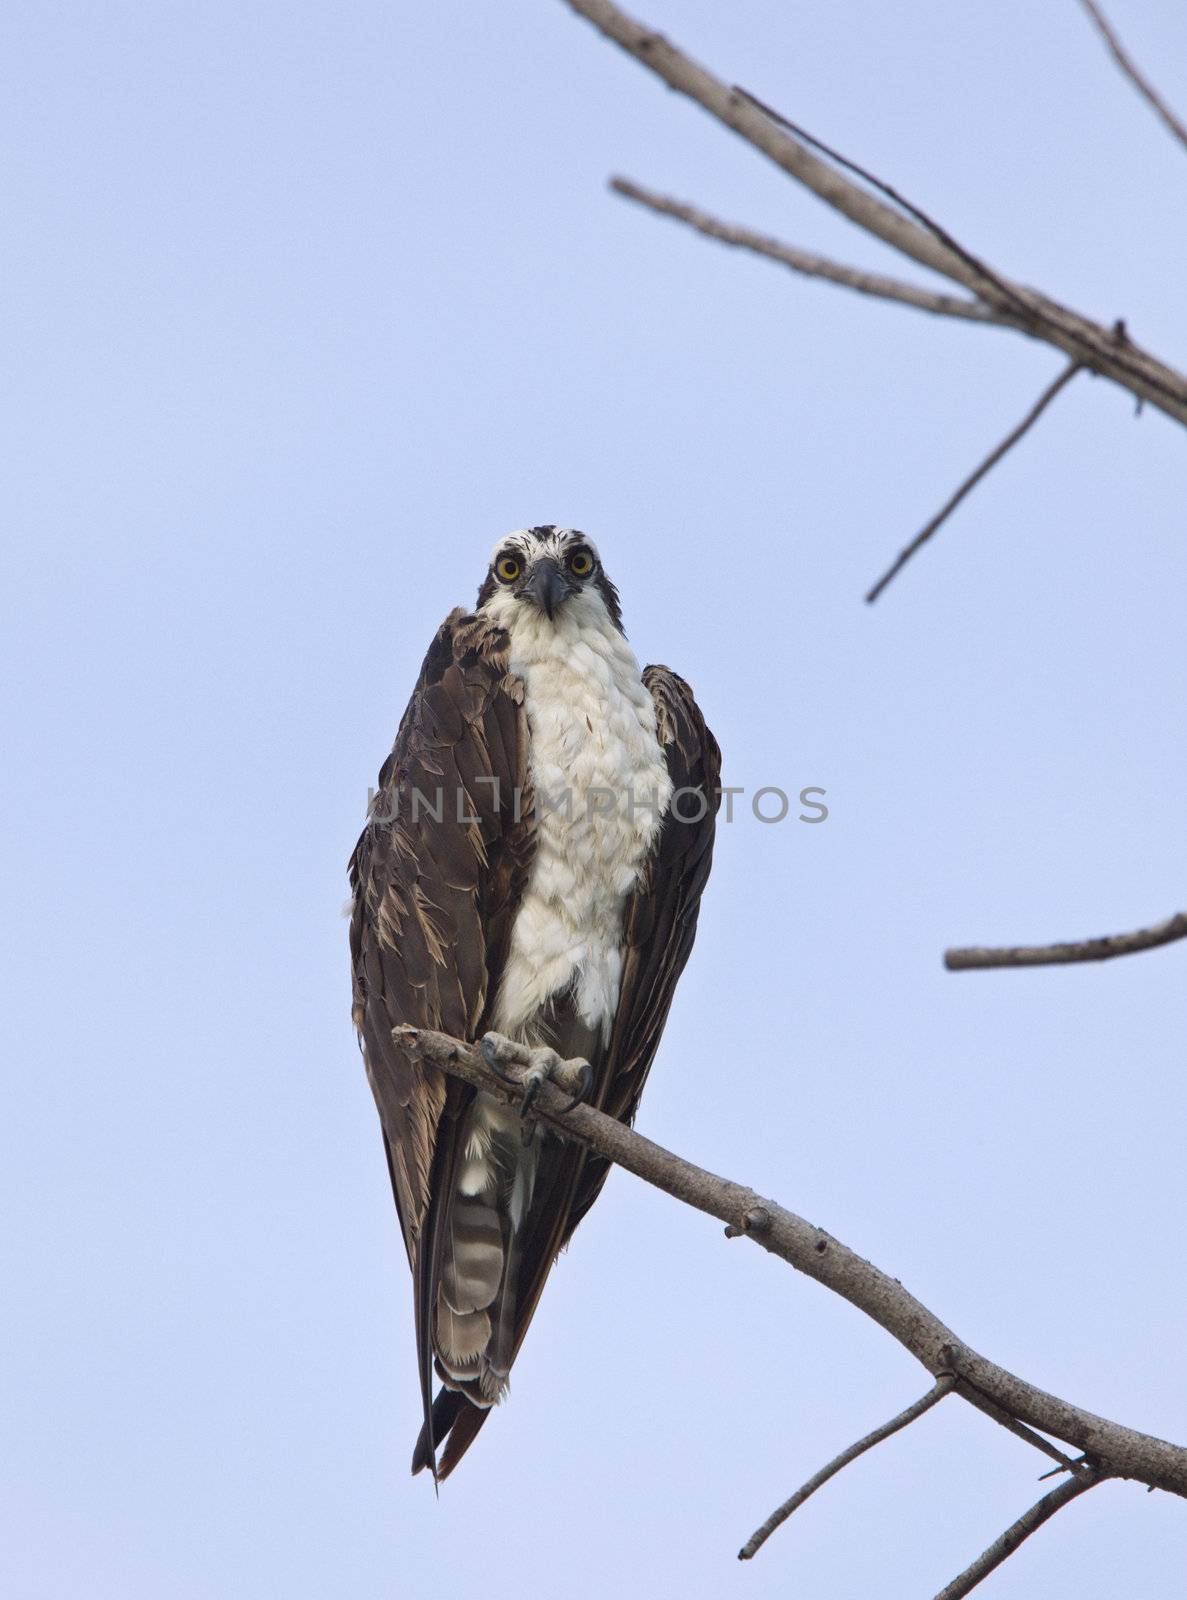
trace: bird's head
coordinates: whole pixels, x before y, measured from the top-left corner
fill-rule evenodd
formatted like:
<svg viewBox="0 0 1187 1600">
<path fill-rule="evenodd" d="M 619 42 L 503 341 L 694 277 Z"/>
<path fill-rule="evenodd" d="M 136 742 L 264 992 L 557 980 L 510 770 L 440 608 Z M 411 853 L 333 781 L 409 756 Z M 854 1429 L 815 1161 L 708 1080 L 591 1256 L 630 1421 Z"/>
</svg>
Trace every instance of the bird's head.
<svg viewBox="0 0 1187 1600">
<path fill-rule="evenodd" d="M 531 619 L 534 626 L 562 627 L 568 618 L 588 622 L 608 622 L 619 631 L 623 630 L 617 590 L 606 575 L 594 543 L 576 529 L 545 525 L 516 531 L 503 538 L 496 547 L 478 597 L 478 606 L 504 627 L 515 630 L 518 623 Z"/>
</svg>

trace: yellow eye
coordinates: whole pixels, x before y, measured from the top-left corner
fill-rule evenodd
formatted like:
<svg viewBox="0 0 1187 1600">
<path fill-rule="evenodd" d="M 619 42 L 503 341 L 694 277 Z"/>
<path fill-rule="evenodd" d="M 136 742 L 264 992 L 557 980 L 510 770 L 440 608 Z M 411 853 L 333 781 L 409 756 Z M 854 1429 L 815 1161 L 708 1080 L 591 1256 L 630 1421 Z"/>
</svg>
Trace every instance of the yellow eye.
<svg viewBox="0 0 1187 1600">
<path fill-rule="evenodd" d="M 568 564 L 571 572 L 578 577 L 588 576 L 593 569 L 593 559 L 588 551 L 580 550 L 571 556 Z"/>
<path fill-rule="evenodd" d="M 505 583 L 512 583 L 519 577 L 522 570 L 522 564 L 516 556 L 506 555 L 497 560 L 495 571 L 499 580 Z"/>
</svg>

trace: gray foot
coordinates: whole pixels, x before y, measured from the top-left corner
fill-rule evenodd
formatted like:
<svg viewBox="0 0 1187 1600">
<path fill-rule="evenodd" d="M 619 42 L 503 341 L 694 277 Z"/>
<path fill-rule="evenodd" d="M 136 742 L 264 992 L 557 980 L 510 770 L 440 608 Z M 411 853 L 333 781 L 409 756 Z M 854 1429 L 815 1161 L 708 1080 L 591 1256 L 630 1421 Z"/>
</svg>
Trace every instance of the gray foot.
<svg viewBox="0 0 1187 1600">
<path fill-rule="evenodd" d="M 488 1066 L 501 1081 L 523 1089 L 520 1112 L 524 1117 L 529 1113 L 542 1084 L 548 1080 L 573 1097 L 562 1109 L 567 1113 L 589 1097 L 593 1087 L 593 1069 L 585 1058 L 564 1059 L 551 1047 L 526 1045 L 490 1031 L 481 1040 L 481 1052 Z"/>
</svg>

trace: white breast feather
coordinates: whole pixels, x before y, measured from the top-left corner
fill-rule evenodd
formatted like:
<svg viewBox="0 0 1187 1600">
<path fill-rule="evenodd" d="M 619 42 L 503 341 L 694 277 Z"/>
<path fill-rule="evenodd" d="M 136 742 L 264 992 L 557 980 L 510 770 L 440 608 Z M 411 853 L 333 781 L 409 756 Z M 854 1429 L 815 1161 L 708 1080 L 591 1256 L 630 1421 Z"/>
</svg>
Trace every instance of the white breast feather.
<svg viewBox="0 0 1187 1600">
<path fill-rule="evenodd" d="M 642 682 L 638 660 L 608 617 L 599 595 L 583 593 L 570 599 L 553 621 L 508 595 L 494 597 L 487 608 L 510 635 L 510 671 L 523 680 L 530 735 L 530 774 L 537 798 L 536 849 L 524 895 L 512 929 L 509 954 L 496 1001 L 492 1026 L 501 1033 L 520 1036 L 548 997 L 572 983 L 580 1017 L 608 1038 L 618 1001 L 622 969 L 622 921 L 626 901 L 653 846 L 671 798 L 672 785 L 657 734 L 654 700 Z M 614 810 L 598 810 L 598 791 L 614 794 Z M 572 806 L 559 804 L 567 793 Z"/>
</svg>

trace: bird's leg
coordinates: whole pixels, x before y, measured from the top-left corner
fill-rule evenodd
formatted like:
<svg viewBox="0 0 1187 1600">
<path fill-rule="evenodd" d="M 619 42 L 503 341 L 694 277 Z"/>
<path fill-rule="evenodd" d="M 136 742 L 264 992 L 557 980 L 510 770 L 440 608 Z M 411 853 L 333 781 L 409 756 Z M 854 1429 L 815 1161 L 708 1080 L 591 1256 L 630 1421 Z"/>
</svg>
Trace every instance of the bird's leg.
<svg viewBox="0 0 1187 1600">
<path fill-rule="evenodd" d="M 486 1063 L 494 1074 L 506 1083 L 523 1089 L 520 1114 L 527 1117 L 543 1082 L 551 1081 L 573 1097 L 561 1110 L 570 1111 L 589 1096 L 593 1086 L 593 1069 L 585 1058 L 564 1059 L 549 1046 L 527 1046 L 498 1033 L 488 1032 L 481 1041 L 481 1052 Z"/>
</svg>

